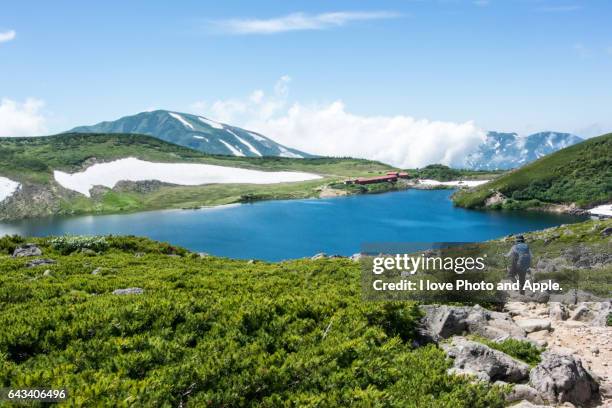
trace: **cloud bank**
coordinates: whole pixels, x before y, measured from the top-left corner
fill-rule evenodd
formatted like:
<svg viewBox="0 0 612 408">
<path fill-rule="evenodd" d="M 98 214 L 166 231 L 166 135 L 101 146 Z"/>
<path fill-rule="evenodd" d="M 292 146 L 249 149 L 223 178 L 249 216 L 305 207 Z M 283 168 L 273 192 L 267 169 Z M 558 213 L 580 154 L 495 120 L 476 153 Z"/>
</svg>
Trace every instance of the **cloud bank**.
<svg viewBox="0 0 612 408">
<path fill-rule="evenodd" d="M 383 19 L 398 17 L 398 13 L 383 11 L 371 11 L 367 12 L 357 11 L 341 11 L 317 14 L 295 13 L 280 17 L 267 19 L 234 19 L 222 20 L 213 22 L 214 25 L 223 32 L 234 34 L 273 34 L 291 31 L 316 30 L 321 30 L 336 27 L 343 26 L 350 22 L 359 21 Z"/>
<path fill-rule="evenodd" d="M 25 102 L 21 103 L 13 100 L 4 98 L 0 102 L 0 137 L 10 137 L 39 135 L 46 132 L 46 120 L 41 111 L 45 103 L 38 99 L 32 98 L 28 98 Z"/>
<path fill-rule="evenodd" d="M 277 83 L 272 93 L 268 95 L 263 90 L 256 90 L 243 99 L 218 100 L 212 103 L 198 102 L 191 107 L 193 111 L 222 122 L 238 125 L 261 133 L 280 143 L 311 153 L 332 156 L 349 156 L 377 160 L 404 168 L 422 167 L 429 164 L 440 163 L 459 167 L 463 165 L 466 155 L 473 151 L 485 137 L 485 132 L 477 127 L 471 120 L 461 123 L 419 119 L 404 115 L 388 116 L 367 116 L 351 113 L 341 100 L 325 103 L 307 105 L 297 102 L 289 103 L 288 98 L 290 77 L 284 76 Z"/>
<path fill-rule="evenodd" d="M 7 42 L 12 40 L 15 39 L 16 35 L 16 33 L 14 30 L 10 30 L 5 32 L 0 32 L 0 43 Z"/>
</svg>

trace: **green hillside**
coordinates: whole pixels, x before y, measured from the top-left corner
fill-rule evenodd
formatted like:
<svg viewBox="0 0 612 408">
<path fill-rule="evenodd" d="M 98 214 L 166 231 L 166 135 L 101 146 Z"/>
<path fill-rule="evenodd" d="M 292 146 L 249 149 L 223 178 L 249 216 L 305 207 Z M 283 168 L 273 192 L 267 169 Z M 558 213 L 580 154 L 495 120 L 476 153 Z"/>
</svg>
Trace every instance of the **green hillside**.
<svg viewBox="0 0 612 408">
<path fill-rule="evenodd" d="M 415 325 L 421 314 L 414 304 L 365 302 L 361 301 L 359 264 L 346 259 L 302 260 L 273 264 L 197 256 L 171 246 L 135 238 L 110 237 L 94 248 L 101 254 L 72 252 L 63 246 L 54 249 L 50 240 L 36 238 L 47 258 L 55 259 L 57 264 L 31 268 L 24 267 L 26 260 L 6 256 L 19 240 L 1 238 L 0 285 L 0 387 L 47 387 L 68 389 L 71 406 L 180 406 L 181 402 L 193 407 L 294 406 L 363 406 L 444 407 L 503 407 L 500 390 L 483 383 L 473 384 L 470 379 L 446 374 L 450 364 L 443 351 L 433 346 L 414 349 Z M 115 288 L 143 287 L 142 295 L 113 295 Z"/>
<path fill-rule="evenodd" d="M 149 136 L 129 134 L 76 134 L 72 133 L 46 137 L 12 138 L 0 138 L 0 176 L 19 182 L 22 186 L 19 199 L 0 204 L 0 219 L 9 219 L 59 214 L 107 213 L 167 208 L 179 208 L 226 204 L 255 199 L 307 198 L 317 196 L 320 186 L 351 176 L 363 176 L 385 172 L 392 168 L 381 163 L 366 160 L 346 158 L 311 158 L 301 159 L 277 157 L 238 157 L 207 154 L 166 142 Z M 302 171 L 322 175 L 323 179 L 302 182 L 261 185 L 234 184 L 210 185 L 192 187 L 182 186 L 158 185 L 145 190 L 117 188 L 99 193 L 89 198 L 77 193 L 63 189 L 54 181 L 53 171 L 77 172 L 96 162 L 106 162 L 127 157 L 132 157 L 155 162 L 173 162 L 202 163 L 269 171 Z"/>
<path fill-rule="evenodd" d="M 453 198 L 456 205 L 469 208 L 483 208 L 487 199 L 499 193 L 506 199 L 491 206 L 495 208 L 529 208 L 552 204 L 569 204 L 574 203 L 579 206 L 587 207 L 612 201 L 612 133 L 597 137 L 558 151 L 500 177 L 486 184 L 470 190 L 458 191 Z"/>
<path fill-rule="evenodd" d="M 0 388 L 66 388 L 69 396 L 68 406 L 184 406 L 243 407 L 302 406 L 465 407 L 504 407 L 502 390 L 467 377 L 450 375 L 447 370 L 453 363 L 435 345 L 417 346 L 413 343 L 421 310 L 413 302 L 375 302 L 362 300 L 360 264 L 347 259 L 335 258 L 266 263 L 201 256 L 173 246 L 141 238 L 112 236 L 92 238 L 74 237 L 25 239 L 18 237 L 0 237 Z M 578 244 L 587 253 L 600 253 L 606 249 L 607 238 L 602 232 L 612 225 L 612 220 L 591 221 L 525 234 L 536 260 L 555 259 Z M 584 267 L 542 275 L 541 279 L 555 279 L 569 289 L 578 282 L 579 288 L 610 296 L 610 264 L 603 268 Z M 502 239 L 481 244 L 496 256 L 488 260 L 491 275 L 500 278 L 505 275 L 503 255 L 511 243 Z M 13 258 L 8 255 L 23 242 L 34 242 L 43 250 L 42 258 L 54 260 L 53 264 L 27 267 L 32 258 Z M 113 291 L 128 288 L 142 288 L 142 294 L 116 295 Z M 521 354 L 523 350 L 503 350 L 530 361 L 538 356 Z"/>
</svg>

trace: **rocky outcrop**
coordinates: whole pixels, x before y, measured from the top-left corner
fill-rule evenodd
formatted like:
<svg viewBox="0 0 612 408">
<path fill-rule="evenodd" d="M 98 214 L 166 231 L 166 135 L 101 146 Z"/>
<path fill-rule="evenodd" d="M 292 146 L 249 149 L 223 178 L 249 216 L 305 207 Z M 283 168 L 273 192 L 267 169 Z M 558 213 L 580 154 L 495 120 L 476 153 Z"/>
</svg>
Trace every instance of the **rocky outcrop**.
<svg viewBox="0 0 612 408">
<path fill-rule="evenodd" d="M 39 247 L 34 244 L 30 243 L 29 243 L 18 247 L 15 249 L 12 256 L 15 257 L 29 257 L 40 256 L 42 255 L 42 251 Z"/>
<path fill-rule="evenodd" d="M 463 337 L 454 337 L 451 343 L 442 344 L 441 346 L 453 360 L 453 365 L 452 372 L 459 374 L 463 374 L 474 375 L 478 378 L 484 381 L 495 381 L 499 380 L 507 382 L 519 382 L 525 379 L 529 376 L 529 367 L 527 364 L 514 359 L 501 351 L 495 350 L 483 344 L 469 340 Z"/>
<path fill-rule="evenodd" d="M 506 401 L 510 403 L 520 401 L 527 401 L 531 403 L 538 404 L 542 404 L 545 402 L 538 391 L 534 388 L 526 384 L 515 384 L 512 389 L 506 396 Z"/>
<path fill-rule="evenodd" d="M 117 289 L 112 292 L 112 294 L 117 295 L 139 295 L 144 293 L 144 291 L 142 288 L 134 287 L 133 288 Z"/>
<path fill-rule="evenodd" d="M 517 326 L 508 313 L 503 313 L 490 311 L 478 306 L 424 305 L 421 309 L 426 313 L 421 323 L 422 332 L 429 338 L 435 341 L 448 338 L 454 335 L 461 335 L 466 333 L 478 335 L 493 340 L 509 338 L 524 338 L 526 334 L 524 330 Z"/>
<path fill-rule="evenodd" d="M 550 330 L 551 326 L 551 321 L 548 319 L 519 319 L 514 322 L 520 327 L 527 333 L 530 333 L 538 331 L 546 330 Z"/>
<path fill-rule="evenodd" d="M 584 369 L 580 360 L 571 355 L 565 355 L 548 352 L 542 354 L 542 362 L 530 371 L 530 385 L 541 395 L 543 399 L 551 403 L 562 403 L 567 402 L 582 405 L 595 398 L 598 392 L 598 385 L 589 372 Z"/>
<path fill-rule="evenodd" d="M 569 317 L 569 313 L 566 306 L 559 302 L 549 302 L 549 318 L 554 321 L 561 321 L 565 320 Z"/>
<path fill-rule="evenodd" d="M 52 259 L 41 258 L 39 259 L 35 259 L 30 261 L 26 263 L 26 267 L 30 268 L 39 266 L 44 265 L 49 265 L 54 264 L 57 262 L 56 261 Z"/>
</svg>

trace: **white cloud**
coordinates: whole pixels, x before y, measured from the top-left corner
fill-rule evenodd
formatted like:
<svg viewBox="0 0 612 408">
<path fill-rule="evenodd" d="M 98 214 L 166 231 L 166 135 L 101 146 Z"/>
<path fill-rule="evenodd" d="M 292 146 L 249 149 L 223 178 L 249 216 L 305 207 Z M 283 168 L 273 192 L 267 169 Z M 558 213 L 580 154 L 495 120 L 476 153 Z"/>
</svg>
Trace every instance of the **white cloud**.
<svg viewBox="0 0 612 408">
<path fill-rule="evenodd" d="M 10 30 L 5 32 L 0 32 L 0 43 L 7 42 L 12 40 L 16 37 L 16 33 L 14 30 Z"/>
<path fill-rule="evenodd" d="M 281 17 L 266 19 L 233 19 L 216 21 L 212 23 L 223 32 L 235 34 L 272 34 L 291 31 L 312 30 L 321 30 L 334 27 L 343 26 L 350 22 L 391 18 L 398 17 L 398 13 L 386 11 L 371 11 L 367 12 L 357 11 L 341 11 L 316 14 L 298 13 L 294 13 Z"/>
<path fill-rule="evenodd" d="M 196 112 L 215 119 L 259 132 L 282 144 L 315 154 L 334 156 L 350 156 L 377 160 L 404 168 L 421 167 L 435 162 L 462 167 L 466 155 L 475 149 L 485 136 L 485 132 L 470 121 L 459 123 L 417 119 L 406 115 L 388 116 L 367 116 L 350 113 L 343 102 L 339 100 L 329 103 L 306 105 L 297 102 L 290 104 L 287 99 L 289 78 L 285 76 L 277 84 L 271 96 L 259 90 L 242 99 L 235 99 L 208 104 L 200 102 L 198 106 L 202 109 Z"/>
<path fill-rule="evenodd" d="M 283 75 L 276 83 L 272 94 L 268 95 L 262 90 L 254 90 L 251 94 L 244 98 L 235 98 L 223 100 L 218 100 L 211 103 L 204 101 L 197 101 L 190 105 L 191 112 L 212 118 L 219 122 L 231 124 L 244 123 L 255 120 L 267 120 L 282 112 L 287 105 L 287 100 L 289 93 L 289 85 L 291 78 L 287 75 Z"/>
<path fill-rule="evenodd" d="M 8 137 L 15 136 L 30 136 L 43 134 L 46 130 L 46 120 L 41 111 L 44 105 L 43 101 L 33 98 L 28 98 L 25 102 L 21 103 L 5 98 L 0 101 L 0 136 Z"/>
</svg>

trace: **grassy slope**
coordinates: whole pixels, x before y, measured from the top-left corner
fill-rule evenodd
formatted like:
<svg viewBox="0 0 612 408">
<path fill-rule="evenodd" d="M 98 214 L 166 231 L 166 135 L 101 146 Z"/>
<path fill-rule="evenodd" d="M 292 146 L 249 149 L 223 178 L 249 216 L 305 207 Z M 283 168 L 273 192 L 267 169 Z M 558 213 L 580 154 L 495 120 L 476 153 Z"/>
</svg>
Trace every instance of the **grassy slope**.
<svg viewBox="0 0 612 408">
<path fill-rule="evenodd" d="M 0 175 L 22 182 L 51 187 L 55 185 L 52 172 L 58 170 L 73 172 L 81 170 L 86 163 L 94 158 L 98 161 L 108 161 L 129 156 L 151 161 L 164 162 L 183 162 L 202 163 L 273 171 L 282 170 L 311 172 L 325 176 L 323 180 L 267 185 L 213 185 L 193 187 L 165 186 L 151 193 L 141 193 L 134 191 L 111 191 L 93 199 L 56 189 L 60 206 L 60 213 L 66 214 L 81 213 L 103 213 L 165 208 L 175 208 L 223 204 L 243 200 L 245 195 L 255 199 L 301 198 L 317 196 L 316 187 L 350 176 L 365 176 L 384 172 L 393 168 L 381 163 L 366 160 L 345 158 L 326 158 L 298 159 L 271 157 L 259 158 L 230 157 L 209 155 L 165 142 L 149 136 L 121 134 L 63 134 L 55 136 L 32 138 L 0 138 Z"/>
<path fill-rule="evenodd" d="M 91 405 L 178 406 L 181 400 L 193 406 L 316 406 L 502 407 L 501 390 L 446 374 L 450 363 L 436 346 L 411 348 L 416 319 L 421 315 L 412 303 L 366 302 L 361 300 L 359 264 L 344 259 L 300 260 L 278 263 L 255 263 L 211 257 L 201 258 L 179 248 L 142 239 L 122 237 L 106 238 L 110 246 L 95 256 L 51 248 L 49 239 L 32 239 L 44 248 L 44 256 L 56 260 L 57 264 L 26 269 L 25 260 L 7 257 L 19 240 L 0 238 L 0 377 L 0 387 L 27 387 L 68 388 L 72 405 Z M 551 257 L 574 245 L 593 247 L 607 243 L 600 231 L 612 225 L 612 219 L 564 226 L 526 235 L 537 260 L 540 256 Z M 582 270 L 585 287 L 611 291 L 610 268 L 603 277 L 600 270 Z M 500 344 L 503 350 L 533 363 L 538 354 L 520 344 Z M 144 287 L 143 295 L 119 296 L 110 294 L 115 288 Z M 505 252 L 510 244 L 499 240 L 482 244 Z M 502 261 L 491 259 L 489 263 L 501 275 Z M 100 267 L 99 275 L 90 273 Z"/>
<path fill-rule="evenodd" d="M 43 239 L 34 240 L 43 246 L 44 256 L 58 260 L 55 265 L 25 269 L 26 260 L 0 255 L 0 373 L 0 387 L 26 387 L 67 388 L 72 406 L 179 406 L 182 400 L 192 406 L 313 406 L 502 407 L 501 389 L 446 374 L 450 364 L 441 350 L 433 346 L 412 349 L 411 343 L 420 313 L 413 303 L 379 303 L 361 301 L 359 265 L 346 259 L 302 260 L 274 264 L 237 261 L 210 257 L 201 258 L 171 247 L 135 238 L 107 238 L 111 247 L 95 257 L 77 253 L 62 255 Z M 115 288 L 143 287 L 143 295 L 118 296 L 111 293 Z M 15 246 L 9 238 L 0 239 L 0 249 Z M 95 268 L 102 268 L 98 275 L 90 274 Z M 42 276 L 45 269 L 50 269 L 50 275 Z"/>
<path fill-rule="evenodd" d="M 460 206 L 470 208 L 476 208 L 483 207 L 486 199 L 497 191 L 512 199 L 505 205 L 511 208 L 516 207 L 536 206 L 542 203 L 575 203 L 582 206 L 589 206 L 612 201 L 612 133 L 598 137 L 593 138 L 551 154 L 500 177 L 489 183 L 471 190 L 458 192 L 453 198 L 455 203 Z"/>
</svg>

